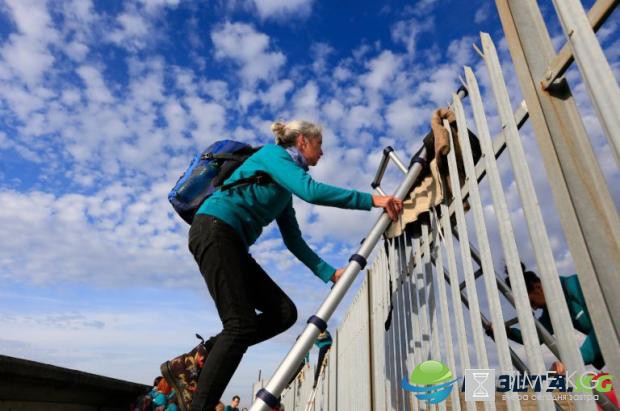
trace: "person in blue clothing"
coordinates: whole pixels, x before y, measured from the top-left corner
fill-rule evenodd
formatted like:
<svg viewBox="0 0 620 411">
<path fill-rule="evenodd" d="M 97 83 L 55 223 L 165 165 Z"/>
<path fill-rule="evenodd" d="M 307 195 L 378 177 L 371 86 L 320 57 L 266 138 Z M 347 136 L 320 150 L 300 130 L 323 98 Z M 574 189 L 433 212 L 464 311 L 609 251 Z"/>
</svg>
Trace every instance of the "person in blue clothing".
<svg viewBox="0 0 620 411">
<path fill-rule="evenodd" d="M 315 346 L 319 347 L 319 353 L 317 362 L 315 370 L 313 388 L 315 388 L 318 381 L 320 375 L 321 369 L 325 356 L 331 347 L 333 342 L 330 332 L 326 330 L 319 334 L 315 342 Z"/>
<path fill-rule="evenodd" d="M 198 380 L 198 387 L 191 404 L 191 410 L 212 410 L 218 402 L 248 347 L 269 339 L 291 327 L 297 320 L 296 307 L 290 299 L 250 255 L 248 249 L 259 237 L 264 227 L 275 220 L 281 233 L 285 246 L 306 266 L 325 283 L 338 281 L 345 269 L 335 268 L 318 256 L 304 241 L 296 219 L 292 199 L 293 195 L 309 203 L 348 209 L 369 210 L 373 207 L 382 207 L 394 221 L 402 210 L 402 202 L 392 196 L 378 196 L 316 182 L 308 173 L 308 167 L 316 166 L 323 154 L 321 127 L 306 121 L 296 120 L 287 124 L 280 122 L 272 124 L 276 144 L 267 144 L 247 159 L 224 183 L 229 184 L 260 172 L 268 173 L 272 183 L 241 185 L 229 190 L 216 192 L 206 200 L 198 210 L 189 232 L 189 248 L 200 268 L 223 325 L 223 330 L 216 336 Z"/>
<path fill-rule="evenodd" d="M 590 364 L 600 370 L 605 364 L 590 317 L 585 300 L 577 275 L 574 274 L 570 276 L 559 276 L 563 291 L 568 307 L 573 326 L 577 330 L 586 335 L 586 337 L 580 348 L 581 354 L 586 365 Z M 522 269 L 531 306 L 535 310 L 542 309 L 542 314 L 538 319 L 549 332 L 553 334 L 553 329 L 545 297 L 540 279 L 535 272 Z M 508 329 L 508 337 L 514 341 L 523 344 L 522 334 L 520 329 L 516 327 L 512 327 Z M 564 365 L 559 360 L 552 365 L 552 370 L 562 374 L 566 372 Z M 506 277 L 506 281 L 510 286 L 510 281 Z"/>
</svg>

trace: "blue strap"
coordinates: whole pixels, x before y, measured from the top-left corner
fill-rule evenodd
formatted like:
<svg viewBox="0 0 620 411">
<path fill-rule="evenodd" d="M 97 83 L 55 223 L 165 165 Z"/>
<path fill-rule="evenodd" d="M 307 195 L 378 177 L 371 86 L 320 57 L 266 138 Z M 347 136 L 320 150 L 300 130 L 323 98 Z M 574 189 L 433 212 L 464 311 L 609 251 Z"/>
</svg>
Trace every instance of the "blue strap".
<svg viewBox="0 0 620 411">
<path fill-rule="evenodd" d="M 258 398 L 265 402 L 270 408 L 275 408 L 278 406 L 279 402 L 278 398 L 277 398 L 266 390 L 267 389 L 262 388 L 257 392 L 256 397 Z"/>
<path fill-rule="evenodd" d="M 361 269 L 364 269 L 367 263 L 367 260 L 361 255 L 357 254 L 353 254 L 349 259 L 349 261 L 354 261 L 358 263 L 361 267 Z"/>
<path fill-rule="evenodd" d="M 322 319 L 315 315 L 313 315 L 308 319 L 307 323 L 315 325 L 321 332 L 325 331 L 327 328 L 327 323 Z"/>
</svg>

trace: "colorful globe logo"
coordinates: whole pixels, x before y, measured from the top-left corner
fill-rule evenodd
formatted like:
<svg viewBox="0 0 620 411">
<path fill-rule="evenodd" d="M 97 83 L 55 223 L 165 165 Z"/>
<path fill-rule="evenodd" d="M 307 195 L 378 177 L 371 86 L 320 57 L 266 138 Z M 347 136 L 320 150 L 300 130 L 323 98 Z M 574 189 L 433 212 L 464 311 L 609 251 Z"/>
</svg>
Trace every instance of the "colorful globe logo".
<svg viewBox="0 0 620 411">
<path fill-rule="evenodd" d="M 429 360 L 418 365 L 414 370 L 408 380 L 405 376 L 401 383 L 402 388 L 415 393 L 416 398 L 426 401 L 429 404 L 437 404 L 445 400 L 451 392 L 453 384 L 458 380 L 446 365 L 439 361 L 433 360 Z"/>
</svg>

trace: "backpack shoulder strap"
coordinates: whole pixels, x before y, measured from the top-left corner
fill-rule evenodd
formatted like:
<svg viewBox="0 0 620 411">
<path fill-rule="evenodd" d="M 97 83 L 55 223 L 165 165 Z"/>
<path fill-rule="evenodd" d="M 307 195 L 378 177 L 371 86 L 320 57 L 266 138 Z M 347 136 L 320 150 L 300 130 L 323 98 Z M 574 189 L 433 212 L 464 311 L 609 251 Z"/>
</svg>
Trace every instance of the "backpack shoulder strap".
<svg viewBox="0 0 620 411">
<path fill-rule="evenodd" d="M 255 174 L 249 177 L 239 179 L 231 183 L 222 185 L 220 188 L 221 191 L 225 191 L 237 186 L 241 185 L 254 184 L 254 183 L 259 184 L 266 184 L 274 181 L 269 174 L 263 171 L 257 171 Z"/>
<path fill-rule="evenodd" d="M 238 161 L 240 162 L 245 160 L 248 156 L 246 155 L 231 153 L 217 153 L 207 152 L 209 153 L 205 153 L 200 157 L 203 159 L 214 159 L 229 160 Z"/>
</svg>

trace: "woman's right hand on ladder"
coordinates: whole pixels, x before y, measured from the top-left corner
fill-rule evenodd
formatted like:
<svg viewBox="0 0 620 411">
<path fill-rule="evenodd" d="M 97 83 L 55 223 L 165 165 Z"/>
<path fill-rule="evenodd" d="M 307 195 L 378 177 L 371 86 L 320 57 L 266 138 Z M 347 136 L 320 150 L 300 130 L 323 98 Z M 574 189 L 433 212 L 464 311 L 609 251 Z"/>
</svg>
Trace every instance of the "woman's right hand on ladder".
<svg viewBox="0 0 620 411">
<path fill-rule="evenodd" d="M 401 213 L 403 208 L 403 201 L 398 199 L 391 195 L 384 196 L 378 195 L 373 195 L 372 200 L 373 206 L 378 207 L 382 207 L 388 214 L 392 221 L 397 221 L 398 217 Z"/>
</svg>

